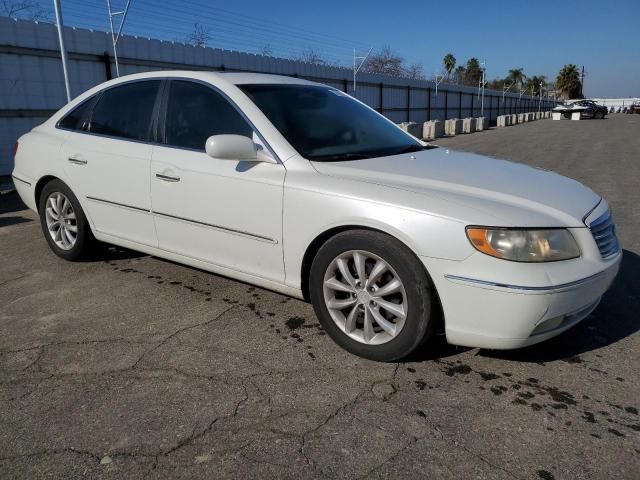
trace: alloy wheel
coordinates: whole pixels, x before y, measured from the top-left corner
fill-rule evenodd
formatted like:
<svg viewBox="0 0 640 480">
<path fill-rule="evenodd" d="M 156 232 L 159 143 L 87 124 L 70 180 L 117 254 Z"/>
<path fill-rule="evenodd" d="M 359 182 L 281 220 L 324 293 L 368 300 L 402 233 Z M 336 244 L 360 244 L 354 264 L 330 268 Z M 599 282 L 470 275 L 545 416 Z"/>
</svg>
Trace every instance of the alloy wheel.
<svg viewBox="0 0 640 480">
<path fill-rule="evenodd" d="M 45 210 L 45 216 L 47 228 L 52 239 L 57 246 L 63 250 L 71 250 L 77 242 L 78 229 L 75 212 L 70 200 L 62 192 L 52 192 L 47 199 Z"/>
<path fill-rule="evenodd" d="M 330 315 L 340 330 L 353 339 L 364 344 L 377 345 L 388 342 L 395 338 L 403 328 L 407 314 L 407 297 L 404 286 L 399 276 L 387 262 L 375 254 L 361 250 L 351 250 L 342 253 L 331 261 L 325 272 L 323 283 L 323 291 L 325 304 Z"/>
</svg>

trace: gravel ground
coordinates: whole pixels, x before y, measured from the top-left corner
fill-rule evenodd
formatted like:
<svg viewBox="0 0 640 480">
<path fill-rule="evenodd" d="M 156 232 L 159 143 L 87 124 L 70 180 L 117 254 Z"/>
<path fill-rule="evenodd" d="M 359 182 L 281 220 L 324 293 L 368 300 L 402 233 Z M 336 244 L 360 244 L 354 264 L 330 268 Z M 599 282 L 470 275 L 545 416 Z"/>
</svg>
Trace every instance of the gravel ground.
<svg viewBox="0 0 640 480">
<path fill-rule="evenodd" d="M 67 263 L 54 256 L 47 247 L 34 214 L 21 208 L 14 195 L 3 195 L 0 215 L 0 476 L 4 478 L 323 478 L 638 479 L 640 470 L 640 387 L 638 383 L 640 308 L 640 217 L 636 207 L 639 201 L 640 116 L 615 116 L 603 121 L 557 122 L 547 120 L 438 141 L 443 147 L 478 152 L 554 170 L 580 180 L 610 199 L 625 254 L 621 274 L 596 311 L 578 326 L 550 342 L 521 351 L 503 352 L 454 348 L 437 339 L 405 363 L 379 364 L 359 359 L 339 349 L 321 330 L 309 304 L 207 273 L 131 252 L 113 249 L 91 263 Z"/>
</svg>

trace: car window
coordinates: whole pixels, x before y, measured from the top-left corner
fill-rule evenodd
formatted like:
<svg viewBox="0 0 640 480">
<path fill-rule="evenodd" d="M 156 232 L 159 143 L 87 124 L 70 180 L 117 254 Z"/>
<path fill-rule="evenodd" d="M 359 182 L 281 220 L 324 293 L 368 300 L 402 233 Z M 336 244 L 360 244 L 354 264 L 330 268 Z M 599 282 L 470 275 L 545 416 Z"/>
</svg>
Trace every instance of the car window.
<svg viewBox="0 0 640 480">
<path fill-rule="evenodd" d="M 94 108 L 88 130 L 93 133 L 138 140 L 148 140 L 153 110 L 160 83 L 158 80 L 135 82 L 112 88 L 104 91 Z"/>
<path fill-rule="evenodd" d="M 62 128 L 73 130 L 84 130 L 85 125 L 89 111 L 95 100 L 95 96 L 94 96 L 77 106 L 60 121 L 58 125 Z"/>
<path fill-rule="evenodd" d="M 165 139 L 166 144 L 173 146 L 200 150 L 204 151 L 206 139 L 210 136 L 221 134 L 234 134 L 246 136 L 252 139 L 253 133 L 252 128 L 242 116 L 223 96 L 207 86 L 194 82 L 174 80 L 170 84 L 166 118 Z"/>
</svg>

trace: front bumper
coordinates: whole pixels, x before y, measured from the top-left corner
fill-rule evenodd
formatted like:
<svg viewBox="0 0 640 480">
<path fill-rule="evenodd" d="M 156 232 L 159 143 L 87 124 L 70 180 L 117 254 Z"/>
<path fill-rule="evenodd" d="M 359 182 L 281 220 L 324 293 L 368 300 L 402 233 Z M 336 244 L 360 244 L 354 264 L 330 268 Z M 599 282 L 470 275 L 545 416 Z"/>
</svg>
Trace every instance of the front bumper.
<svg viewBox="0 0 640 480">
<path fill-rule="evenodd" d="M 560 334 L 585 318 L 596 308 L 602 296 L 611 285 L 618 272 L 622 256 L 621 252 L 606 261 L 580 263 L 580 260 L 546 265 L 519 265 L 522 270 L 533 274 L 528 278 L 538 278 L 538 282 L 517 281 L 502 283 L 467 274 L 451 274 L 464 263 L 422 258 L 430 273 L 441 300 L 445 319 L 445 331 L 448 342 L 456 345 L 494 349 L 515 349 L 535 344 Z M 509 269 L 519 268 L 517 264 L 498 260 L 494 270 L 482 270 L 489 279 L 501 278 L 500 266 Z M 560 271 L 566 275 L 574 269 L 574 278 L 565 277 L 565 281 L 560 280 Z M 480 262 L 494 262 L 484 255 L 475 259 Z M 506 272 L 505 277 L 512 277 Z"/>
</svg>

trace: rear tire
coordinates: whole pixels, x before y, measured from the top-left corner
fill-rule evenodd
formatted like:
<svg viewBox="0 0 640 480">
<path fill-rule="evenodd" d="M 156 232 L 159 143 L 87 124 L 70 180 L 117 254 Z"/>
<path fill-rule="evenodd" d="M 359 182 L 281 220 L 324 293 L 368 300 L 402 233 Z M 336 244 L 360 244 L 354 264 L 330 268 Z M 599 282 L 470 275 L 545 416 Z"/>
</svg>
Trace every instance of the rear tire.
<svg viewBox="0 0 640 480">
<path fill-rule="evenodd" d="M 91 231 L 89 224 L 77 198 L 66 184 L 56 178 L 45 185 L 40 196 L 38 208 L 42 230 L 51 250 L 60 257 L 69 261 L 78 261 L 87 258 L 93 250 L 97 242 Z"/>
<path fill-rule="evenodd" d="M 311 266 L 309 286 L 311 300 L 316 314 L 324 329 L 339 346 L 358 356 L 377 361 L 389 362 L 398 360 L 410 354 L 433 335 L 437 322 L 438 301 L 431 281 L 420 260 L 404 245 L 393 237 L 378 232 L 366 230 L 352 230 L 338 234 L 330 239 L 320 248 Z M 383 273 L 377 274 L 384 267 Z"/>
</svg>

